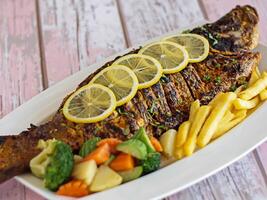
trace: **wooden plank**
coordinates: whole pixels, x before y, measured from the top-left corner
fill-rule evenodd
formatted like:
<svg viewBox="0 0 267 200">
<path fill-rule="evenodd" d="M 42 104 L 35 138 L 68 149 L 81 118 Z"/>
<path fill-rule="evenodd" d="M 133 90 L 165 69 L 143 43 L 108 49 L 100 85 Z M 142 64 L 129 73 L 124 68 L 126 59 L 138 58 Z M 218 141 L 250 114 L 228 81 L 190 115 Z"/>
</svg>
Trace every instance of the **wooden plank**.
<svg viewBox="0 0 267 200">
<path fill-rule="evenodd" d="M 37 37 L 35 5 L 31 0 L 21 0 L 15 1 L 3 0 L 0 4 L 0 58 L 0 81 L 1 79 L 0 89 L 2 109 L 1 114 L 5 115 L 16 107 L 36 94 L 42 89 L 41 73 L 40 66 L 39 50 Z"/>
<path fill-rule="evenodd" d="M 138 1 L 138 3 L 133 0 L 127 1 L 117 0 L 121 6 L 123 21 L 125 23 L 127 36 L 129 39 L 129 46 L 134 45 L 142 42 L 147 40 L 147 39 L 162 35 L 162 34 L 175 29 L 186 26 L 204 19 L 198 4 L 196 0 L 191 1 L 183 0 L 168 0 L 164 1 L 156 0 L 150 0 Z"/>
<path fill-rule="evenodd" d="M 229 1 L 221 0 L 213 1 L 215 0 L 202 0 L 202 4 L 205 10 L 206 16 L 207 14 L 208 19 L 212 20 L 212 21 L 217 19 L 224 14 L 229 11 L 237 5 L 247 5 L 247 4 L 255 7 L 258 11 L 260 20 L 259 24 L 260 32 L 260 41 L 264 43 L 265 44 L 267 44 L 267 25 L 266 27 L 267 15 L 266 11 L 267 9 L 267 1 L 265 0 L 241 0 L 243 1 L 237 0 L 233 0 Z"/>
<path fill-rule="evenodd" d="M 196 1 L 144 1 L 137 3 L 133 0 L 126 1 L 119 1 L 120 8 L 125 26 L 127 35 L 130 45 L 134 45 L 182 26 L 190 25 L 191 23 L 195 22 L 203 17 Z M 265 193 L 266 189 L 264 184 L 262 187 L 263 179 L 257 163 L 245 157 L 245 161 L 241 160 L 229 168 L 177 194 L 168 198 L 173 199 L 220 199 L 224 198 L 231 199 L 243 199 L 243 188 L 237 183 L 237 174 L 228 172 L 237 165 L 239 168 L 242 172 L 238 174 L 238 178 L 239 180 L 247 183 L 247 187 L 251 189 L 250 195 L 254 195 L 254 197 L 260 196 Z M 246 172 L 250 175 L 249 177 L 245 176 Z M 252 190 L 254 189 L 256 184 L 258 189 Z M 254 184 L 250 183 L 253 178 Z M 252 153 L 250 157 L 254 158 Z"/>
<path fill-rule="evenodd" d="M 106 0 L 100 1 L 94 0 L 92 1 L 52 0 L 46 1 L 39 1 L 41 20 L 42 33 L 47 71 L 48 83 L 50 85 L 77 71 L 81 67 L 85 67 L 99 59 L 109 56 L 122 49 L 125 48 L 125 44 L 120 21 L 115 1 L 113 0 Z"/>
<path fill-rule="evenodd" d="M 11 180 L 1 185 L 0 186 L 0 200 L 14 199 L 15 200 L 25 200 L 25 187 L 21 184 L 14 180 Z"/>
<path fill-rule="evenodd" d="M 244 199 L 266 199 L 267 197 L 267 187 L 265 182 L 263 176 L 261 176 L 259 167 L 258 166 L 255 158 L 253 155 L 255 154 L 250 153 L 250 154 L 234 164 L 229 167 L 228 169 L 231 175 L 236 186 L 237 186 L 243 200 Z"/>
<path fill-rule="evenodd" d="M 58 81 L 75 72 L 79 69 L 79 61 L 77 41 L 77 30 L 78 26 L 77 21 L 77 15 L 72 1 L 52 0 L 47 1 L 38 1 L 39 8 L 41 33 L 43 41 L 42 42 L 43 46 L 42 47 L 44 54 L 45 63 L 47 75 L 47 79 L 48 85 L 51 85 Z"/>
<path fill-rule="evenodd" d="M 0 78 L 1 82 L 0 87 L 0 117 L 1 117 L 8 113 L 27 100 L 42 90 L 42 82 L 37 30 L 36 27 L 36 20 L 35 3 L 31 0 L 15 0 L 17 1 L 2 0 L 0 3 L 0 61 Z M 21 200 L 25 199 L 25 188 L 14 180 L 10 180 L 0 186 L 0 199 L 16 199 Z"/>
<path fill-rule="evenodd" d="M 104 0 L 100 1 L 96 0 L 92 1 L 81 1 L 77 0 L 76 3 L 77 10 L 79 23 L 78 40 L 79 52 L 80 64 L 81 68 L 86 67 L 91 64 L 103 59 L 121 50 L 125 49 L 126 45 L 119 15 L 116 2 L 115 0 Z"/>
<path fill-rule="evenodd" d="M 231 200 L 233 199 L 238 200 L 242 200 L 242 199 L 236 186 L 233 180 L 234 179 L 228 178 L 231 177 L 231 176 L 227 167 L 226 169 L 224 169 L 218 173 L 208 178 L 208 181 L 217 200 L 218 199 Z"/>
</svg>

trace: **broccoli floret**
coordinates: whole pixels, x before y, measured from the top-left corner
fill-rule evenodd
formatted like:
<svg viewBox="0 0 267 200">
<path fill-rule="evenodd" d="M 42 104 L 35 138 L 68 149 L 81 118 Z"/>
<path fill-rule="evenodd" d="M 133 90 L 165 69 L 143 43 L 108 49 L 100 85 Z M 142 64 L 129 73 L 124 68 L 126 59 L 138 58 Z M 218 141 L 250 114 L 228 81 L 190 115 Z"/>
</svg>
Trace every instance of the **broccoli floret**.
<svg viewBox="0 0 267 200">
<path fill-rule="evenodd" d="M 146 160 L 142 161 L 143 170 L 143 174 L 147 174 L 156 170 L 159 169 L 160 165 L 160 157 L 161 157 L 160 153 L 156 152 L 151 152 L 153 153 L 149 153 Z"/>
<path fill-rule="evenodd" d="M 32 171 L 35 175 L 39 177 L 44 178 L 44 185 L 49 189 L 54 191 L 71 176 L 72 171 L 74 164 L 74 160 L 72 151 L 69 145 L 68 145 L 63 142 L 55 140 L 49 140 L 45 142 L 41 140 L 38 145 L 40 147 L 44 150 L 37 156 L 31 160 L 30 165 Z"/>
</svg>

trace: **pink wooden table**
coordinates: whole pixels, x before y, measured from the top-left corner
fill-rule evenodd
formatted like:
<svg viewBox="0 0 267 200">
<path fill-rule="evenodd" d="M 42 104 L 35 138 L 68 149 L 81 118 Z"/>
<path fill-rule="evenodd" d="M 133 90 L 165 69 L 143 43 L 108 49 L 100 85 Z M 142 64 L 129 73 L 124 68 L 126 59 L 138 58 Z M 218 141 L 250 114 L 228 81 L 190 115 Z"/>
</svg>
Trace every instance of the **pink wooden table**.
<svg viewBox="0 0 267 200">
<path fill-rule="evenodd" d="M 261 19 L 261 42 L 267 44 L 267 0 L 215 0 L 205 0 L 201 1 L 191 0 L 88 0 L 0 0 L 0 116 L 2 117 L 33 96 L 67 76 L 92 63 L 135 44 L 177 28 L 182 27 L 206 18 L 213 21 L 238 4 L 251 4 L 257 8 Z M 256 200 L 267 199 L 267 154 L 267 142 L 239 161 L 207 179 L 168 198 L 170 200 L 189 200 L 193 199 L 204 200 L 222 199 L 237 200 L 251 199 Z M 44 199 L 13 180 L 0 185 L 0 200 L 23 200 L 27 199 L 38 200 Z"/>
</svg>

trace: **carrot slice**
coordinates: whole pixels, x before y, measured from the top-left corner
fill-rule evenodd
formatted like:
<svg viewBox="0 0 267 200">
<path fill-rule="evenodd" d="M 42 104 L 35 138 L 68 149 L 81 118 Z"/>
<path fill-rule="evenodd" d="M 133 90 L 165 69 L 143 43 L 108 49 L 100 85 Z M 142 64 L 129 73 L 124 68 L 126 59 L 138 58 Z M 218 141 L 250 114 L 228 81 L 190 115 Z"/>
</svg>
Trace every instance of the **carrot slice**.
<svg viewBox="0 0 267 200">
<path fill-rule="evenodd" d="M 117 153 L 116 146 L 122 142 L 122 141 L 116 138 L 105 138 L 107 139 L 103 139 L 97 143 L 97 146 L 100 146 L 104 144 L 108 144 L 110 148 L 111 153 Z"/>
<path fill-rule="evenodd" d="M 159 141 L 154 137 L 150 137 L 150 140 L 153 146 L 157 152 L 162 152 L 163 150 L 163 149 Z"/>
<path fill-rule="evenodd" d="M 123 171 L 130 170 L 134 168 L 134 158 L 129 154 L 124 153 L 120 153 L 110 164 L 110 166 L 113 170 L 118 171 Z"/>
<path fill-rule="evenodd" d="M 95 160 L 95 161 L 97 165 L 101 164 L 105 162 L 109 159 L 110 155 L 110 149 L 108 144 L 107 143 L 100 146 L 93 151 L 82 160 L 83 161 L 91 160 Z"/>
<path fill-rule="evenodd" d="M 88 195 L 89 193 L 88 185 L 83 182 L 84 181 L 77 180 L 73 180 L 63 185 L 61 185 L 56 193 L 59 195 L 61 195 L 73 197 L 82 197 Z"/>
</svg>

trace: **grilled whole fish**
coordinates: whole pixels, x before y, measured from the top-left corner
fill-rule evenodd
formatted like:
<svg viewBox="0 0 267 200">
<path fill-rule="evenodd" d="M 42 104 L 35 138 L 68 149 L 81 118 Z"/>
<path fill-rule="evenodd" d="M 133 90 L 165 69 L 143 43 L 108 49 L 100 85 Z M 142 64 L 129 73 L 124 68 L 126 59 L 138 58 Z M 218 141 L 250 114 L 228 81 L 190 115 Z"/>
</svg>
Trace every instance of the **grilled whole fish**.
<svg viewBox="0 0 267 200">
<path fill-rule="evenodd" d="M 89 124 L 77 124 L 67 120 L 62 113 L 61 106 L 51 121 L 39 126 L 32 125 L 29 129 L 16 136 L 12 136 L 0 137 L 0 183 L 16 175 L 26 172 L 29 168 L 29 161 L 40 152 L 36 147 L 36 145 L 39 139 L 45 139 L 55 138 L 65 142 L 71 146 L 74 151 L 79 149 L 84 142 L 86 140 L 93 136 L 98 136 L 102 138 L 113 137 L 124 139 L 130 138 L 139 127 L 145 127 L 147 133 L 158 137 L 165 131 L 171 128 L 177 128 L 184 121 L 188 119 L 190 103 L 196 99 L 200 99 L 202 104 L 206 104 L 220 91 L 224 92 L 232 90 L 246 83 L 250 76 L 252 69 L 257 66 L 260 59 L 260 54 L 248 51 L 256 47 L 257 41 L 258 29 L 257 31 L 258 16 L 254 8 L 247 6 L 242 7 L 238 6 L 226 15 L 214 23 L 205 25 L 194 29 L 190 32 L 201 34 L 208 38 L 211 48 L 209 55 L 205 60 L 199 63 L 189 64 L 185 69 L 178 73 L 167 75 L 163 75 L 159 82 L 149 88 L 139 90 L 133 99 L 124 105 L 117 108 L 112 115 L 100 122 Z M 78 86 L 78 88 L 88 83 L 97 72 L 111 64 L 111 61 L 91 75 Z M 136 53 L 138 49 L 131 52 L 129 53 Z M 68 96 L 63 101 L 63 105 Z"/>
</svg>

